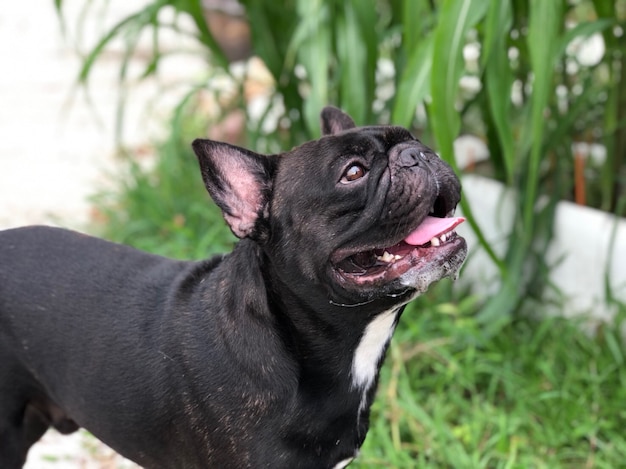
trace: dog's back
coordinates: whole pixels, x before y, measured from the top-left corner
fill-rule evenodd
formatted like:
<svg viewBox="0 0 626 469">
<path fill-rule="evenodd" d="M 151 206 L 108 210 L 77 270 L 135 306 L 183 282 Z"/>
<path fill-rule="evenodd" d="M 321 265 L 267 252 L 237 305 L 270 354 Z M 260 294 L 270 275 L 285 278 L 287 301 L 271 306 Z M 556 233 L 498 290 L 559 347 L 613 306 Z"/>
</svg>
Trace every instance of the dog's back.
<svg viewBox="0 0 626 469">
<path fill-rule="evenodd" d="M 256 283 L 243 272 L 256 273 L 246 255 L 241 262 L 230 256 L 231 262 L 225 269 L 222 255 L 198 263 L 172 260 L 67 230 L 43 227 L 30 227 L 0 232 L 0 469 L 22 468 L 29 447 L 51 426 L 66 434 L 82 426 L 125 456 L 148 468 L 194 467 L 248 467 L 248 452 L 255 455 L 254 466 L 269 467 L 281 458 L 281 449 L 263 443 L 277 439 L 278 429 L 290 422 L 283 407 L 276 407 L 275 399 L 294 384 L 273 374 L 257 379 L 245 375 L 245 369 L 266 372 L 273 357 L 281 357 L 275 335 L 268 335 L 264 325 L 251 320 L 245 324 L 228 308 L 217 305 L 246 298 L 215 294 L 226 285 L 218 277 L 238 266 L 243 268 L 238 278 L 250 292 Z M 234 354 L 225 344 L 224 334 L 240 337 L 245 331 L 254 338 Z M 292 376 L 289 360 L 282 359 L 276 367 Z M 239 243 L 240 253 L 253 243 Z M 281 466 L 292 467 L 293 455 L 291 460 Z M 267 385 L 261 394 L 256 388 Z"/>
<path fill-rule="evenodd" d="M 5 468 L 21 467 L 28 448 L 51 425 L 66 434 L 87 423 L 82 407 L 84 401 L 106 413 L 114 411 L 127 414 L 111 422 L 146 420 L 151 413 L 145 411 L 164 396 L 151 394 L 152 383 L 159 380 L 165 358 L 157 354 L 146 354 L 147 350 L 158 350 L 158 344 L 138 344 L 137 340 L 160 336 L 146 332 L 159 325 L 158 316 L 176 277 L 193 265 L 164 258 L 67 230 L 47 227 L 28 227 L 0 232 L 0 460 Z M 146 406 L 142 409 L 126 407 L 116 394 L 106 392 L 113 388 L 127 397 L 138 390 L 135 386 L 120 390 L 120 385 L 131 379 L 145 383 L 140 399 Z M 103 438 L 121 429 L 113 427 L 100 429 Z M 130 330 L 144 330 L 146 334 L 132 334 Z M 75 370 L 84 370 L 77 380 Z M 119 294 L 134 290 L 136 295 Z"/>
</svg>

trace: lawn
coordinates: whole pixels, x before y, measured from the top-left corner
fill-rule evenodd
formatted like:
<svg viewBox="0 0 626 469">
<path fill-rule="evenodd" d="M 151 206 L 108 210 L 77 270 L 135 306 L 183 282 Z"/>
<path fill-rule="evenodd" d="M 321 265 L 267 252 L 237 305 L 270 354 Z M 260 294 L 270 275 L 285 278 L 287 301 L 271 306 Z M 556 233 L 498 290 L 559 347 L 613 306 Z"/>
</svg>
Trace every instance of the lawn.
<svg viewBox="0 0 626 469">
<path fill-rule="evenodd" d="M 495 337 L 484 341 L 471 314 L 471 307 L 464 310 L 462 300 L 449 300 L 449 285 L 440 285 L 429 297 L 415 302 L 405 313 L 384 367 L 378 397 L 373 410 L 373 424 L 363 449 L 359 467 L 516 468 L 622 468 L 626 457 L 626 441 L 623 431 L 626 426 L 626 369 L 624 365 L 624 347 L 614 330 L 603 327 L 594 338 L 584 334 L 575 322 L 561 318 L 541 319 L 515 318 Z"/>
</svg>

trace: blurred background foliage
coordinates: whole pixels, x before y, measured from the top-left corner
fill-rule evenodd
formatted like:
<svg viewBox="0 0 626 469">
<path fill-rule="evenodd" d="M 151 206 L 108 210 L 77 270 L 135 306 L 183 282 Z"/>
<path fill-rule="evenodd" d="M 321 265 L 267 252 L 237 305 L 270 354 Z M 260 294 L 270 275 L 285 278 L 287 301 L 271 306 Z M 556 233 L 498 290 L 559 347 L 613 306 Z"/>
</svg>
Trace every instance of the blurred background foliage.
<svg viewBox="0 0 626 469">
<path fill-rule="evenodd" d="M 506 249 L 499 256 L 487 241 L 465 200 L 461 209 L 502 278 L 502 289 L 482 307 L 481 318 L 497 330 L 500 319 L 505 320 L 528 298 L 539 298 L 546 276 L 545 253 L 551 234 L 555 202 L 583 194 L 585 204 L 624 216 L 624 184 L 626 177 L 626 81 L 620 78 L 626 64 L 626 49 L 623 29 L 626 6 L 625 0 L 522 0 L 500 1 L 478 0 L 421 1 L 405 0 L 289 0 L 281 2 L 250 0 L 233 1 L 159 0 L 150 3 L 103 33 L 95 47 L 85 53 L 78 81 L 88 87 L 90 73 L 111 42 L 122 39 L 126 49 L 120 68 L 119 129 L 123 127 L 124 96 L 130 83 L 156 77 L 165 54 L 160 47 L 160 37 L 167 29 L 181 31 L 177 18 L 191 19 L 198 52 L 206 59 L 206 76 L 189 76 L 189 90 L 173 112 L 171 137 L 161 160 L 173 190 L 190 188 L 186 180 L 174 180 L 188 159 L 187 141 L 239 112 L 244 114 L 240 130 L 230 139 L 259 151 L 276 152 L 319 136 L 319 111 L 330 102 L 349 112 L 358 124 L 391 123 L 412 128 L 418 137 L 434 148 L 458 171 L 453 149 L 454 139 L 465 132 L 481 137 L 490 152 L 488 161 L 463 169 L 483 172 L 514 189 L 519 196 Z M 128 63 L 148 36 L 150 44 L 144 71 L 137 77 L 129 78 Z M 607 150 L 602 162 L 576 154 L 573 143 L 600 144 Z M 262 100 L 250 97 L 249 82 L 260 72 L 268 76 Z M 593 38 L 601 38 L 601 52 L 591 59 L 578 52 Z M 226 80 L 232 85 L 229 93 L 214 84 Z M 250 67 L 254 55 L 264 66 Z M 62 19 L 63 0 L 55 0 Z M 172 200 L 174 195 L 165 192 L 163 197 Z M 87 2 L 86 11 L 98 1 Z"/>
<path fill-rule="evenodd" d="M 626 215 L 626 79 L 625 0 L 304 0 L 266 1 L 154 0 L 106 31 L 84 57 L 77 81 L 88 88 L 90 75 L 112 42 L 122 40 L 125 52 L 121 61 L 118 127 L 123 129 L 124 97 L 134 83 L 157 77 L 165 55 L 159 38 L 168 30 L 191 36 L 197 46 L 192 50 L 206 61 L 206 74 L 190 76 L 186 92 L 172 112 L 169 137 L 158 144 L 156 163 L 148 170 L 129 158 L 130 175 L 118 192 L 103 194 L 97 200 L 106 220 L 107 237 L 168 255 L 194 258 L 229 249 L 234 240 L 200 186 L 196 164 L 188 143 L 195 137 L 210 135 L 263 152 L 277 152 L 319 136 L 319 111 L 327 104 L 337 105 L 353 116 L 357 124 L 390 123 L 409 127 L 458 171 L 477 172 L 500 181 L 517 192 L 514 221 L 503 255 L 495 253 L 465 201 L 461 209 L 502 278 L 502 288 L 483 303 L 442 283 L 418 303 L 407 312 L 414 320 L 402 326 L 383 380 L 383 396 L 411 395 L 408 400 L 378 400 L 373 413 L 394 421 L 391 433 L 374 423 L 375 444 L 366 443 L 364 467 L 383 467 L 391 457 L 401 458 L 387 467 L 592 467 L 618 467 L 626 458 L 626 441 L 612 429 L 625 426 L 626 415 L 608 403 L 625 389 L 622 343 L 609 328 L 594 339 L 579 334 L 572 323 L 548 320 L 531 334 L 527 316 L 514 315 L 529 303 L 536 305 L 546 278 L 545 252 L 552 233 L 555 205 L 560 200 L 572 200 L 622 216 Z M 461 134 L 477 135 L 488 146 L 489 159 L 458 167 L 453 150 L 453 141 Z M 131 76 L 128 64 L 147 43 L 148 55 L 141 73 Z M 433 402 L 433 392 L 457 397 L 458 403 Z M 427 355 L 410 352 L 416 339 L 426 340 Z M 596 145 L 606 150 L 602 158 L 591 158 L 584 149 Z M 444 379 L 428 387 L 423 381 L 434 369 Z M 524 398 L 516 399 L 522 374 L 529 376 Z M 85 16 L 108 2 L 92 0 L 85 5 Z M 54 0 L 63 24 L 63 0 Z M 593 43 L 600 54 L 585 53 Z M 539 450 L 523 452 L 525 444 Z"/>
</svg>

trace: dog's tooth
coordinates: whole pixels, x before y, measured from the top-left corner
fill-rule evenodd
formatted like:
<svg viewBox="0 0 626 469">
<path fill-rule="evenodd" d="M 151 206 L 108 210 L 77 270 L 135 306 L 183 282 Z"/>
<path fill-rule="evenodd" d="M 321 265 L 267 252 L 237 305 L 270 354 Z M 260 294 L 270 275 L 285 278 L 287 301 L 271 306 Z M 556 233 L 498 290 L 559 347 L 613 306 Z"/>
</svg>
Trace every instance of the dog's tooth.
<svg viewBox="0 0 626 469">
<path fill-rule="evenodd" d="M 442 242 L 446 242 L 447 238 L 447 234 L 445 233 L 440 236 L 441 243 Z"/>
<path fill-rule="evenodd" d="M 388 252 L 389 251 L 384 251 L 383 255 L 381 256 L 377 256 L 380 261 L 387 263 L 389 263 L 395 260 L 395 256 Z"/>
<path fill-rule="evenodd" d="M 401 255 L 395 255 L 394 258 L 395 260 L 399 260 L 403 258 L 402 257 Z"/>
<path fill-rule="evenodd" d="M 434 237 L 430 240 L 431 245 L 436 247 L 440 246 L 441 243 L 439 239 L 440 238 Z"/>
</svg>

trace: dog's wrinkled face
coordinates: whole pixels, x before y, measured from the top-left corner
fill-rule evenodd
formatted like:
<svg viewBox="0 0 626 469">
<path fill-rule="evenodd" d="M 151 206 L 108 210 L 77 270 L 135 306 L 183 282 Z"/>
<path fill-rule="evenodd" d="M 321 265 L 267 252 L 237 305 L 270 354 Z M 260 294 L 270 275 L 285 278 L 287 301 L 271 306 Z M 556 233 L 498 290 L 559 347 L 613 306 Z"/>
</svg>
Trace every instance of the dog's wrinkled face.
<svg viewBox="0 0 626 469">
<path fill-rule="evenodd" d="M 230 146 L 204 140 L 194 142 L 194 148 L 200 159 L 203 176 L 210 193 L 223 210 L 226 219 L 237 236 L 255 238 L 264 248 L 285 281 L 323 287 L 330 302 L 347 305 L 384 298 L 410 298 L 423 291 L 433 282 L 447 276 L 455 276 L 466 256 L 466 242 L 453 231 L 464 219 L 452 217 L 460 197 L 460 183 L 448 165 L 401 127 L 385 126 L 355 127 L 350 117 L 335 108 L 326 108 L 322 114 L 323 137 L 281 155 L 263 156 Z"/>
</svg>

